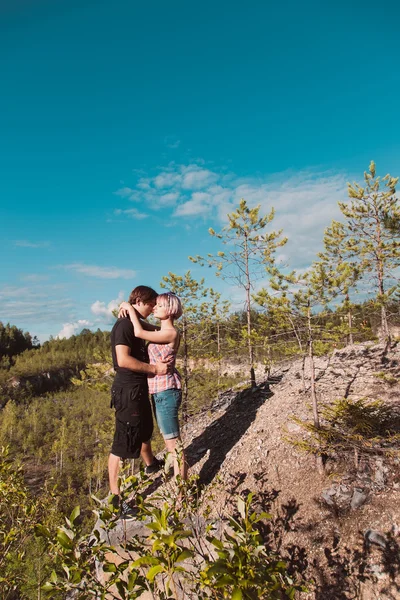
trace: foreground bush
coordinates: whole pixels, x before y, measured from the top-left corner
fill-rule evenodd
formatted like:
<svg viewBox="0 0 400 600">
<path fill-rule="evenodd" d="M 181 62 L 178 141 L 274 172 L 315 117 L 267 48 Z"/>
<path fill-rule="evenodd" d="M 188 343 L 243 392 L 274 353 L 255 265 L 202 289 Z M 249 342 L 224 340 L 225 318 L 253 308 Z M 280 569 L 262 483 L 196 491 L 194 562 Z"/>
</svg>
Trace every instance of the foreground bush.
<svg viewBox="0 0 400 600">
<path fill-rule="evenodd" d="M 272 518 L 265 512 L 256 513 L 252 508 L 253 494 L 237 498 L 237 511 L 233 516 L 227 515 L 221 520 L 209 517 L 210 507 L 201 506 L 197 499 L 195 479 L 178 483 L 179 499 L 167 484 L 163 492 L 144 501 L 141 493 L 146 482 L 142 476 L 128 478 L 125 482 L 127 494 L 135 493 L 138 510 L 137 518 L 148 530 L 146 537 L 135 535 L 121 547 L 113 547 L 101 541 L 108 537 L 95 530 L 91 536 L 82 535 L 79 523 L 79 508 L 75 509 L 64 526 L 59 528 L 55 537 L 42 525 L 37 525 L 37 534 L 46 540 L 47 549 L 55 568 L 43 589 L 51 598 L 74 592 L 73 597 L 81 600 L 90 598 L 135 599 L 148 591 L 161 600 L 184 598 L 190 599 L 225 598 L 253 600 L 257 598 L 275 600 L 294 597 L 297 590 L 303 589 L 301 581 L 294 582 L 288 574 L 286 564 L 261 535 L 262 524 Z M 117 525 L 118 517 L 111 505 L 100 504 L 100 509 L 93 512 L 102 520 L 104 531 L 109 532 Z"/>
</svg>

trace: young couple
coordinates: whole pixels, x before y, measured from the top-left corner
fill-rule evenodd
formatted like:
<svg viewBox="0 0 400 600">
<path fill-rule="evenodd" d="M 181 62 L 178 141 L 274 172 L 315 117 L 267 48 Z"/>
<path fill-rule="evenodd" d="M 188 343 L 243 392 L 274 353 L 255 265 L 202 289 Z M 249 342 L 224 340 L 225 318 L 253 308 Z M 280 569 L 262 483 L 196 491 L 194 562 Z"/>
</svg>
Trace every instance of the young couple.
<svg viewBox="0 0 400 600">
<path fill-rule="evenodd" d="M 187 476 L 187 468 L 183 451 L 178 466 L 177 447 L 180 443 L 178 412 L 181 401 L 181 385 L 180 376 L 174 364 L 180 341 L 179 331 L 174 327 L 174 321 L 182 315 L 181 302 L 177 296 L 171 293 L 157 294 L 153 289 L 146 286 L 138 286 L 132 291 L 128 303 L 123 302 L 120 307 L 119 317 L 111 332 L 111 341 L 113 364 L 116 374 L 112 389 L 111 406 L 115 408 L 115 433 L 108 464 L 110 488 L 113 498 L 113 504 L 120 508 L 120 516 L 124 519 L 134 518 L 135 512 L 120 496 L 118 481 L 121 460 L 136 458 L 141 454 L 146 465 L 145 472 L 152 473 L 158 471 L 164 464 L 153 455 L 150 441 L 153 431 L 152 413 L 148 395 L 150 390 L 155 416 L 167 449 L 173 455 L 175 478 L 179 473 L 184 480 Z M 152 313 L 162 323 L 159 329 L 141 320 L 146 318 Z M 146 341 L 150 342 L 146 348 Z"/>
</svg>

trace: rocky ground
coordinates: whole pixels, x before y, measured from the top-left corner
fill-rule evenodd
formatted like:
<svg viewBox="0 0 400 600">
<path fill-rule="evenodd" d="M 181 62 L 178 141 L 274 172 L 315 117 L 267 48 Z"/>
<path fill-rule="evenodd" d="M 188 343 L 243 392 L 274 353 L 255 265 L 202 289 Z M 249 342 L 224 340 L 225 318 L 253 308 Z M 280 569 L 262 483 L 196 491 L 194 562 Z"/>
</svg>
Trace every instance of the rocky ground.
<svg viewBox="0 0 400 600">
<path fill-rule="evenodd" d="M 381 454 L 368 453 L 357 456 L 336 454 L 327 459 L 325 476 L 318 473 L 314 456 L 300 450 L 288 441 L 289 436 L 306 441 L 309 434 L 291 418 L 312 421 L 311 399 L 307 384 L 309 366 L 305 367 L 305 388 L 301 377 L 302 361 L 296 360 L 279 366 L 254 390 L 231 391 L 223 393 L 209 410 L 184 427 L 184 440 L 191 472 L 199 475 L 205 502 L 212 489 L 214 511 L 223 516 L 237 494 L 250 490 L 258 492 L 259 506 L 273 514 L 269 533 L 274 545 L 287 559 L 294 571 L 301 572 L 310 583 L 308 592 L 300 595 L 303 600 L 336 600 L 356 598 L 362 600 L 395 600 L 400 598 L 400 444 L 391 457 Z M 328 405 L 338 398 L 382 400 L 393 413 L 393 428 L 400 422 L 400 346 L 395 344 L 390 347 L 363 343 L 335 351 L 331 357 L 316 358 L 317 391 L 320 405 Z"/>
<path fill-rule="evenodd" d="M 287 441 L 288 435 L 306 438 L 308 434 L 291 418 L 312 421 L 312 414 L 309 390 L 304 388 L 301 375 L 302 364 L 300 360 L 282 366 L 273 372 L 268 386 L 265 381 L 253 392 L 245 390 L 238 394 L 226 393 L 219 398 L 211 412 L 202 419 L 186 427 L 185 438 L 191 469 L 208 485 L 218 473 L 221 484 L 218 498 L 221 509 L 228 502 L 223 488 L 237 492 L 249 489 L 259 491 L 265 506 L 274 515 L 277 543 L 292 558 L 294 566 L 303 570 L 306 577 L 315 581 L 312 591 L 302 597 L 321 600 L 352 598 L 368 599 L 400 599 L 400 470 L 399 450 L 393 458 L 372 455 L 358 458 L 357 469 L 351 457 L 328 460 L 326 465 L 327 475 L 321 476 L 317 473 L 314 457 L 298 450 Z M 400 348 L 364 343 L 335 351 L 332 356 L 316 359 L 318 397 L 321 404 L 328 404 L 339 397 L 381 399 L 398 415 L 400 410 Z"/>
</svg>

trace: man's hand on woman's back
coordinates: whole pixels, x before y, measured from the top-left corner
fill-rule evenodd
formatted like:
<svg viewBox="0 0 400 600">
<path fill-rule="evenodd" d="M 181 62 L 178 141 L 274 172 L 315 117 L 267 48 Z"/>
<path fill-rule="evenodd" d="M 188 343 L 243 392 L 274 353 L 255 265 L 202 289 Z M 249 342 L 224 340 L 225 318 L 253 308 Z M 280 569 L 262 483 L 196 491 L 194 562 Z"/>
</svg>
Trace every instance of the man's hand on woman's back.
<svg viewBox="0 0 400 600">
<path fill-rule="evenodd" d="M 174 356 L 172 355 L 168 357 L 163 361 L 158 362 L 154 364 L 155 370 L 156 370 L 155 375 L 164 375 L 169 374 L 173 372 L 174 364 Z"/>
</svg>

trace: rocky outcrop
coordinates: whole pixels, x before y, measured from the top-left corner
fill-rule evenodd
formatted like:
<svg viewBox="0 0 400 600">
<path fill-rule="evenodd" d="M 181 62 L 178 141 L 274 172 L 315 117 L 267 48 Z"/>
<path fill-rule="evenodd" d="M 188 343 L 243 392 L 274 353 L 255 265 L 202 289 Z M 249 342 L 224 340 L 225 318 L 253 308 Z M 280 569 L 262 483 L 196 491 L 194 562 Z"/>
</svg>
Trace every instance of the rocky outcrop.
<svg viewBox="0 0 400 600">
<path fill-rule="evenodd" d="M 310 581 L 309 592 L 299 595 L 302 600 L 343 600 L 354 598 L 365 600 L 392 600 L 399 597 L 400 565 L 400 445 L 390 454 L 372 452 L 357 463 L 339 455 L 330 457 L 325 477 L 318 474 L 313 456 L 302 452 L 287 441 L 291 435 L 305 440 L 309 434 L 298 421 L 312 421 L 312 410 L 308 385 L 309 365 L 305 365 L 305 389 L 302 380 L 302 359 L 277 364 L 270 377 L 256 388 L 238 391 L 232 390 L 219 395 L 212 407 L 184 426 L 183 436 L 191 472 L 197 474 L 203 491 L 213 482 L 213 511 L 221 516 L 232 510 L 233 500 L 237 494 L 252 490 L 258 493 L 259 508 L 271 512 L 276 546 L 294 570 L 300 571 Z M 320 405 L 328 405 L 338 398 L 380 400 L 396 415 L 400 410 L 400 348 L 395 343 L 391 346 L 364 343 L 337 350 L 330 356 L 316 358 L 317 393 Z"/>
<path fill-rule="evenodd" d="M 70 379 L 79 375 L 80 370 L 84 368 L 84 363 L 73 367 L 68 367 L 50 370 L 29 376 L 14 376 L 7 381 L 6 389 L 4 391 L 5 395 L 8 392 L 13 397 L 28 393 L 35 395 L 40 395 L 48 392 L 52 392 L 66 389 L 70 385 Z"/>
</svg>

